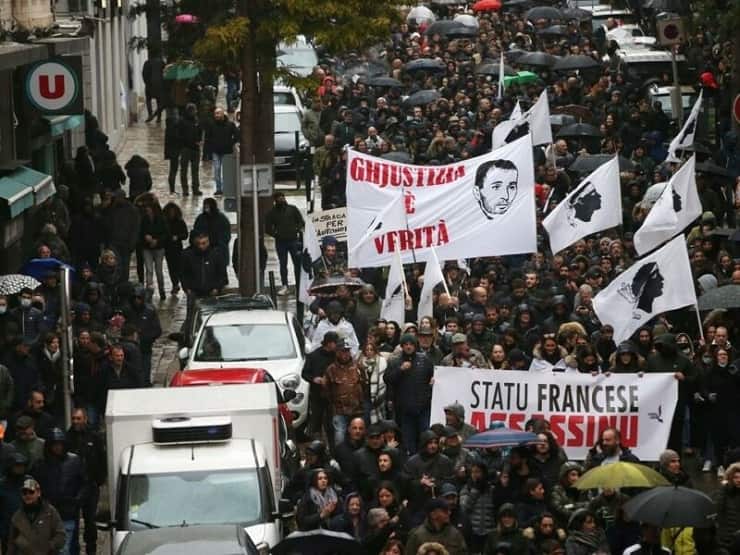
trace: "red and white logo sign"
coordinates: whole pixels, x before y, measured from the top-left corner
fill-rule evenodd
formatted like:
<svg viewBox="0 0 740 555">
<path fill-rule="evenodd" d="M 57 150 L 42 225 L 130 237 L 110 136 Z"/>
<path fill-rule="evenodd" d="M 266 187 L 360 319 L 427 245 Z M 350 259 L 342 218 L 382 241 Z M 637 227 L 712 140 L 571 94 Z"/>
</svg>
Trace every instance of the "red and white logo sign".
<svg viewBox="0 0 740 555">
<path fill-rule="evenodd" d="M 56 112 L 63 110 L 77 99 L 80 91 L 80 85 L 73 69 L 65 63 L 58 61 L 45 61 L 34 66 L 27 74 L 26 86 L 27 96 L 33 105 L 41 111 Z"/>
</svg>

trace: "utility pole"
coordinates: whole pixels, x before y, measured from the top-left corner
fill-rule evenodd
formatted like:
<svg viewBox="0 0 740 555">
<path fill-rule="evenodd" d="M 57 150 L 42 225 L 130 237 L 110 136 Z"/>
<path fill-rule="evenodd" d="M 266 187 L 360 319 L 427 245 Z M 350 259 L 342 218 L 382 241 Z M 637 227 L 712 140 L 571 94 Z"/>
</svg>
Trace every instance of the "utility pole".
<svg viewBox="0 0 740 555">
<path fill-rule="evenodd" d="M 146 0 L 147 45 L 150 55 L 155 52 L 157 56 L 162 56 L 162 43 L 161 0 Z"/>
<path fill-rule="evenodd" d="M 241 62 L 242 91 L 241 96 L 241 118 L 240 163 L 244 165 L 263 164 L 272 164 L 274 156 L 274 111 L 272 93 L 273 85 L 272 78 L 275 62 L 275 44 L 257 40 L 257 32 L 261 20 L 269 10 L 269 4 L 261 0 L 239 0 L 239 14 L 247 18 L 249 22 L 249 30 Z M 254 265 L 256 257 L 255 247 L 263 241 L 263 225 L 264 217 L 271 205 L 271 198 L 252 195 L 245 195 L 239 182 L 240 220 L 238 224 L 238 240 L 239 266 L 238 271 L 240 294 L 251 295 L 258 290 Z M 255 238 L 254 212 L 259 214 L 260 237 Z M 257 203 L 256 212 L 253 203 Z"/>
</svg>

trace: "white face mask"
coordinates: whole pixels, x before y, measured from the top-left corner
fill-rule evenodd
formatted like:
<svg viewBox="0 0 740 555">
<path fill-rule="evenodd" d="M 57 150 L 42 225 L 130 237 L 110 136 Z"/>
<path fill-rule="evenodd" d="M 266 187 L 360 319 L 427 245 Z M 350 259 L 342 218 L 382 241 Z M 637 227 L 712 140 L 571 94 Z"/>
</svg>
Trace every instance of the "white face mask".
<svg viewBox="0 0 740 555">
<path fill-rule="evenodd" d="M 20 305 L 25 308 L 27 308 L 31 306 L 31 299 L 26 298 L 22 298 L 20 301 Z"/>
<path fill-rule="evenodd" d="M 7 305 L 0 305 L 0 314 L 5 314 L 7 311 Z"/>
</svg>

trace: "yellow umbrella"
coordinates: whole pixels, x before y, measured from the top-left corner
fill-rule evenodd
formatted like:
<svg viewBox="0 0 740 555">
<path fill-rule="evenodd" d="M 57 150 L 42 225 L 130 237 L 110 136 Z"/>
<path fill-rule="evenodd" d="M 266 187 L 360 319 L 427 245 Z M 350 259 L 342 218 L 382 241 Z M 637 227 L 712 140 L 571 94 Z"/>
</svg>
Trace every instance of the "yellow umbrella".
<svg viewBox="0 0 740 555">
<path fill-rule="evenodd" d="M 626 462 L 615 463 L 596 467 L 588 471 L 573 485 L 577 488 L 585 490 L 589 489 L 604 488 L 614 489 L 623 488 L 647 488 L 657 486 L 671 485 L 662 475 L 645 465 Z"/>
</svg>

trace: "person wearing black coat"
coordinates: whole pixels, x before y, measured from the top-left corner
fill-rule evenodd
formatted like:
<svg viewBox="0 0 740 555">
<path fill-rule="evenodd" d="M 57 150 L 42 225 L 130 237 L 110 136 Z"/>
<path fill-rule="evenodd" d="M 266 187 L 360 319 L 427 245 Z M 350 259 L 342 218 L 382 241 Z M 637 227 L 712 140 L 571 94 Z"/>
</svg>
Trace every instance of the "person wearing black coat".
<svg viewBox="0 0 740 555">
<path fill-rule="evenodd" d="M 343 441 L 334 447 L 334 455 L 343 473 L 347 476 L 351 477 L 355 475 L 354 462 L 354 453 L 363 447 L 365 443 L 365 436 L 366 428 L 363 418 L 357 417 L 350 421 Z M 329 432 L 328 437 L 332 438 L 333 434 Z"/>
<path fill-rule="evenodd" d="M 111 150 L 107 150 L 101 154 L 100 160 L 96 165 L 95 177 L 97 184 L 97 188 L 98 192 L 116 191 L 121 189 L 126 180 L 126 176 L 123 170 L 117 161 L 115 153 Z"/>
<path fill-rule="evenodd" d="M 183 196 L 189 196 L 188 173 L 189 168 L 191 172 L 192 186 L 193 195 L 197 196 L 201 196 L 199 176 L 200 150 L 203 136 L 203 132 L 197 116 L 197 108 L 195 104 L 190 103 L 186 105 L 184 117 L 178 122 L 177 133 L 179 138 L 180 150 L 180 179 Z"/>
<path fill-rule="evenodd" d="M 86 553 L 90 554 L 96 553 L 97 539 L 97 530 L 95 523 L 100 486 L 105 482 L 107 469 L 106 455 L 104 441 L 89 425 L 87 412 L 82 408 L 74 408 L 72 414 L 72 425 L 67 432 L 67 441 L 68 451 L 78 456 L 83 461 L 87 483 L 86 495 L 81 499 L 81 512 L 85 527 L 84 537 Z"/>
<path fill-rule="evenodd" d="M 308 489 L 299 503 L 296 512 L 296 519 L 299 530 L 303 531 L 319 529 L 328 529 L 332 518 L 338 516 L 341 512 L 341 506 L 339 497 L 331 482 L 331 477 L 325 470 L 319 469 L 314 472 Z"/>
<path fill-rule="evenodd" d="M 9 344 L 3 356 L 3 365 L 7 367 L 13 379 L 14 390 L 13 399 L 13 409 L 18 410 L 22 408 L 29 397 L 32 390 L 40 386 L 40 375 L 37 361 L 32 349 L 33 341 L 28 338 L 19 337 L 15 337 Z"/>
<path fill-rule="evenodd" d="M 216 195 L 223 195 L 223 159 L 225 155 L 232 154 L 234 145 L 239 141 L 239 132 L 237 126 L 231 121 L 228 118 L 221 107 L 217 107 L 214 111 L 214 118 L 205 133 L 205 140 L 206 148 L 211 154 L 213 162 L 213 166 L 214 178 L 216 186 Z"/>
<path fill-rule="evenodd" d="M 179 121 L 176 110 L 168 110 L 168 115 L 165 124 L 164 151 L 164 159 L 169 161 L 168 180 L 169 190 L 170 194 L 175 194 L 176 190 L 175 188 L 177 173 L 179 167 L 181 146 L 178 131 L 179 125 Z"/>
<path fill-rule="evenodd" d="M 231 225 L 224 213 L 219 210 L 217 202 L 214 198 L 206 198 L 203 202 L 203 212 L 197 216 L 193 226 L 193 230 L 198 233 L 205 233 L 209 237 L 210 245 L 220 252 L 226 266 L 229 264 L 229 245 L 231 238 Z"/>
<path fill-rule="evenodd" d="M 152 292 L 154 287 L 153 279 L 155 272 L 159 291 L 160 301 L 166 300 L 166 296 L 164 280 L 163 265 L 165 253 L 165 243 L 167 239 L 168 231 L 167 225 L 159 207 L 154 205 L 144 205 L 140 226 L 138 248 L 142 251 L 146 286 Z"/>
<path fill-rule="evenodd" d="M 11 457 L 10 464 L 4 469 L 2 477 L 0 481 L 0 541 L 2 545 L 2 552 L 7 554 L 7 542 L 10 529 L 10 524 L 12 516 L 22 506 L 22 499 L 21 495 L 22 485 L 25 479 L 29 469 L 29 463 L 28 459 L 24 454 L 14 451 Z"/>
<path fill-rule="evenodd" d="M 125 197 L 123 191 L 119 190 L 114 193 L 112 198 L 104 207 L 102 214 L 106 243 L 113 248 L 118 256 L 120 273 L 119 278 L 121 282 L 127 282 L 129 277 L 131 254 L 135 247 L 139 237 L 140 215 L 139 210 L 129 201 Z"/>
<path fill-rule="evenodd" d="M 81 211 L 72 216 L 69 238 L 69 244 L 74 264 L 78 266 L 88 264 L 94 269 L 98 265 L 104 229 L 100 216 L 96 211 L 91 197 L 86 197 L 82 200 Z"/>
<path fill-rule="evenodd" d="M 100 392 L 103 387 L 103 369 L 106 363 L 106 340 L 102 333 L 92 333 L 87 330 L 82 330 L 77 337 L 74 353 L 74 405 L 86 408 L 90 425 L 94 427 L 98 424 L 100 404 Z"/>
<path fill-rule="evenodd" d="M 404 479 L 408 481 L 409 493 L 409 506 L 412 511 L 420 512 L 428 500 L 433 498 L 443 482 L 449 481 L 453 478 L 454 470 L 454 463 L 440 451 L 438 436 L 432 430 L 427 430 L 421 433 L 417 453 L 409 458 L 404 467 L 403 472 Z"/>
<path fill-rule="evenodd" d="M 131 301 L 130 307 L 124 311 L 127 323 L 135 327 L 138 333 L 139 344 L 142 358 L 142 364 L 141 375 L 150 377 L 152 351 L 153 345 L 157 338 L 162 334 L 162 330 L 157 311 L 152 305 L 146 302 L 146 294 L 145 289 L 139 286 L 134 291 Z M 145 382 L 140 385 L 143 385 L 150 382 L 145 377 Z"/>
<path fill-rule="evenodd" d="M 139 342 L 139 331 L 135 326 L 128 322 L 122 326 L 119 344 L 124 348 L 125 358 L 130 369 L 137 375 L 140 382 L 143 386 L 151 387 L 151 382 L 150 375 L 145 370 L 144 359 Z"/>
<path fill-rule="evenodd" d="M 187 296 L 187 308 L 184 329 L 188 329 L 193 315 L 193 311 L 196 299 L 216 295 L 227 284 L 226 273 L 227 264 L 218 250 L 212 247 L 207 234 L 193 230 L 191 234 L 191 246 L 184 251 L 182 258 L 182 272 L 181 281 L 183 289 Z"/>
<path fill-rule="evenodd" d="M 107 401 L 108 391 L 119 389 L 134 389 L 142 386 L 137 375 L 129 366 L 125 358 L 125 352 L 123 348 L 119 343 L 110 347 L 108 360 L 102 366 L 100 370 L 102 377 L 102 385 L 98 392 L 98 406 L 101 414 L 104 414 Z"/>
<path fill-rule="evenodd" d="M 327 434 L 330 438 L 331 417 L 326 398 L 326 393 L 323 386 L 325 373 L 330 364 L 334 363 L 338 335 L 331 331 L 326 333 L 319 348 L 306 355 L 302 372 L 302 378 L 310 384 L 309 401 L 309 432 L 317 439 L 321 437 L 323 429 Z"/>
<path fill-rule="evenodd" d="M 163 213 L 167 230 L 167 235 L 164 242 L 165 256 L 172 286 L 171 294 L 175 295 L 179 292 L 182 272 L 182 255 L 183 251 L 182 242 L 188 239 L 188 231 L 187 226 L 183 218 L 181 209 L 175 202 L 170 202 L 164 206 Z"/>
<path fill-rule="evenodd" d="M 148 161 L 138 154 L 134 154 L 124 166 L 129 180 L 129 199 L 133 202 L 140 195 L 151 190 L 153 184 Z"/>
</svg>

